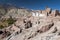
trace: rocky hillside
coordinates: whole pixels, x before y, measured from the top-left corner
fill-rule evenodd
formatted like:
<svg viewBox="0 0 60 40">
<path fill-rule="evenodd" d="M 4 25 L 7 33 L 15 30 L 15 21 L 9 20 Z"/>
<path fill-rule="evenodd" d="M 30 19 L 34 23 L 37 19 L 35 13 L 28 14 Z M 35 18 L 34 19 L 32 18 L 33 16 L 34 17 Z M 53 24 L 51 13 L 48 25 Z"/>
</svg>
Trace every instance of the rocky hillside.
<svg viewBox="0 0 60 40">
<path fill-rule="evenodd" d="M 33 11 L 25 8 L 20 8 L 10 5 L 0 5 L 0 17 L 3 18 L 9 18 L 11 16 L 13 18 L 20 18 L 20 16 L 28 16 L 26 15 L 31 14 L 31 11 Z M 2 16 L 4 17 L 1 17 Z"/>
<path fill-rule="evenodd" d="M 0 5 L 0 29 L 10 25 L 11 24 L 15 22 L 15 20 L 16 20 L 24 16 L 24 17 L 28 17 L 30 13 L 30 17 L 31 15 L 31 11 L 33 11 L 25 8 L 20 8 L 10 5 L 6 5 L 8 4 L 4 5 Z"/>
<path fill-rule="evenodd" d="M 5 7 L 4 6 L 0 6 L 0 12 L 1 10 L 0 16 L 1 14 L 0 18 L 1 16 L 0 23 L 0 27 L 4 27 L 1 29 L 0 30 L 0 39 L 3 40 L 60 40 L 60 14 L 59 10 L 52 10 L 51 8 L 47 8 L 44 10 L 31 10 L 23 8 L 18 8 L 13 6 L 9 6 Z"/>
</svg>

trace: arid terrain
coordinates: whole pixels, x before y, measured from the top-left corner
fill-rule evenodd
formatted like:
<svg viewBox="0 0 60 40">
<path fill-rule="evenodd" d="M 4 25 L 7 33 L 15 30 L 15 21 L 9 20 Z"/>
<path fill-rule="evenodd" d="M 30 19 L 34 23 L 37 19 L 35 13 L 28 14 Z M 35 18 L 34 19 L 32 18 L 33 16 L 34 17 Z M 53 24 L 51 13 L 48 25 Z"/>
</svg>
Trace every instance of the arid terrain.
<svg viewBox="0 0 60 40">
<path fill-rule="evenodd" d="M 8 7 L 6 7 L 2 5 L 0 7 L 0 40 L 60 40 L 60 11 L 55 9 L 53 11 L 50 7 L 49 9 L 48 7 L 43 10 L 32 10 L 24 8 L 20 8 L 8 5 L 6 6 Z"/>
</svg>

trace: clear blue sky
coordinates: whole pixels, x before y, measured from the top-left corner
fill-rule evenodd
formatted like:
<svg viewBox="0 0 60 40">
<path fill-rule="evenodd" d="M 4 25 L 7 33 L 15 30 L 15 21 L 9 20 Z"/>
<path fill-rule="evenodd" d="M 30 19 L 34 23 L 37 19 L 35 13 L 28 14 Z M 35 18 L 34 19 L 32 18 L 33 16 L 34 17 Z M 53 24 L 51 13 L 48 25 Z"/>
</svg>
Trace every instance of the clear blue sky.
<svg viewBox="0 0 60 40">
<path fill-rule="evenodd" d="M 14 5 L 19 7 L 23 7 L 31 9 L 36 9 L 34 10 L 39 9 L 44 9 L 45 7 L 46 6 L 47 6 L 54 9 L 59 9 L 60 11 L 60 0 L 0 0 L 0 4 L 9 4 Z"/>
</svg>

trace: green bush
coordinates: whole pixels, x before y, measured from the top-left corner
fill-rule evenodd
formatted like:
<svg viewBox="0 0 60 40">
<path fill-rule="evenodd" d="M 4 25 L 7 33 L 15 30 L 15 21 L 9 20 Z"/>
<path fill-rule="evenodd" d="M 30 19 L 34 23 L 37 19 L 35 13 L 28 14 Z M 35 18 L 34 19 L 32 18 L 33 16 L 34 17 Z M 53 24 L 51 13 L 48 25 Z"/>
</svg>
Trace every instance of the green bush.
<svg viewBox="0 0 60 40">
<path fill-rule="evenodd" d="M 16 20 L 15 20 L 11 18 L 7 19 L 8 26 L 9 25 L 13 24 Z"/>
<path fill-rule="evenodd" d="M 4 28 L 4 26 L 2 25 L 0 25 L 0 29 Z"/>
<path fill-rule="evenodd" d="M 14 23 L 16 20 L 14 20 L 14 19 L 10 17 L 11 18 L 6 19 L 8 20 L 0 21 L 0 29 L 7 27 Z"/>
</svg>

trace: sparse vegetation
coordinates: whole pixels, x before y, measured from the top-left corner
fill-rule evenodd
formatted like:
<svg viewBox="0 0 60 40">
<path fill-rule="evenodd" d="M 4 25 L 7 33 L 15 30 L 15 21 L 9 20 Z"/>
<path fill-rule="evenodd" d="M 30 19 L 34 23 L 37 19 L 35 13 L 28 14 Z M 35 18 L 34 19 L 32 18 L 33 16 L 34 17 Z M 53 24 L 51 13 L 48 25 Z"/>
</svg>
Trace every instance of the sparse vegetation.
<svg viewBox="0 0 60 40">
<path fill-rule="evenodd" d="M 16 20 L 14 20 L 11 16 L 10 18 L 6 20 L 8 24 L 9 25 L 13 24 Z"/>
<path fill-rule="evenodd" d="M 6 19 L 2 21 L 0 21 L 0 29 L 7 27 L 14 23 L 16 20 L 15 20 L 11 17 L 9 18 L 6 20 Z"/>
</svg>

